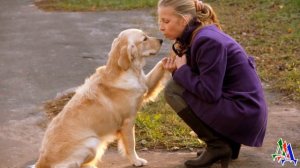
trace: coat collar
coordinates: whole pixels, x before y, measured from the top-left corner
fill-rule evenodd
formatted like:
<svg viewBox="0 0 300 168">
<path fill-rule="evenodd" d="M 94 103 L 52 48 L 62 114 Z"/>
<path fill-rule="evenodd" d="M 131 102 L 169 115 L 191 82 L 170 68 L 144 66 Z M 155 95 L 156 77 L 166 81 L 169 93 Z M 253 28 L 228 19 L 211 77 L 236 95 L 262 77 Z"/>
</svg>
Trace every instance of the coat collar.
<svg viewBox="0 0 300 168">
<path fill-rule="evenodd" d="M 196 28 L 199 27 L 200 24 L 195 18 L 191 20 L 186 26 L 181 36 L 182 37 L 177 38 L 176 40 L 182 45 L 186 47 L 187 47 L 191 44 L 190 43 L 192 36 L 193 33 Z"/>
</svg>

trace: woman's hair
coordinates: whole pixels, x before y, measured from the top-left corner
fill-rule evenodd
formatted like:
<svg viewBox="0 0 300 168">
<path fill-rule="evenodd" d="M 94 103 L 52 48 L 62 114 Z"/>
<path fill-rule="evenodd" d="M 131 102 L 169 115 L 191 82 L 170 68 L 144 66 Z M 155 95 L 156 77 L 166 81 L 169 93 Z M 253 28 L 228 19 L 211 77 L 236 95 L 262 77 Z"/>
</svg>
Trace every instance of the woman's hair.
<svg viewBox="0 0 300 168">
<path fill-rule="evenodd" d="M 220 29 L 221 29 L 221 27 L 218 19 L 216 14 L 210 5 L 206 3 L 202 3 L 202 1 L 196 0 L 159 0 L 158 5 L 158 7 L 172 7 L 177 13 L 177 14 L 181 16 L 188 15 L 192 16 L 192 18 L 196 18 L 196 19 L 200 24 L 200 26 L 194 31 L 192 39 L 194 37 L 195 33 L 199 31 L 202 27 L 207 25 L 214 24 Z"/>
</svg>

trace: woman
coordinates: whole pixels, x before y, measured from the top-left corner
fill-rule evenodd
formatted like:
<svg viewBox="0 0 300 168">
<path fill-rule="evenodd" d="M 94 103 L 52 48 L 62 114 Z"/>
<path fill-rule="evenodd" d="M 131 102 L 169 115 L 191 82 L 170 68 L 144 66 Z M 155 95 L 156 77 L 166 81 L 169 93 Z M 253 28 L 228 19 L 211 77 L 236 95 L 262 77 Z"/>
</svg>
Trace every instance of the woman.
<svg viewBox="0 0 300 168">
<path fill-rule="evenodd" d="M 159 0 L 158 7 L 159 28 L 166 38 L 174 40 L 173 49 L 176 54 L 176 58 L 168 57 L 163 59 L 164 68 L 170 71 L 173 76 L 172 80 L 168 83 L 165 89 L 165 97 L 167 102 L 183 120 L 198 136 L 198 137 L 206 142 L 207 146 L 205 151 L 199 153 L 199 157 L 194 160 L 189 160 L 185 162 L 186 167 L 190 168 L 199 167 L 208 167 L 220 160 L 223 167 L 227 167 L 230 159 L 237 159 L 241 144 L 257 147 L 262 146 L 266 128 L 267 120 L 267 110 L 262 87 L 254 66 L 253 59 L 247 55 L 243 48 L 233 39 L 222 31 L 216 15 L 213 10 L 208 4 L 195 0 Z"/>
</svg>

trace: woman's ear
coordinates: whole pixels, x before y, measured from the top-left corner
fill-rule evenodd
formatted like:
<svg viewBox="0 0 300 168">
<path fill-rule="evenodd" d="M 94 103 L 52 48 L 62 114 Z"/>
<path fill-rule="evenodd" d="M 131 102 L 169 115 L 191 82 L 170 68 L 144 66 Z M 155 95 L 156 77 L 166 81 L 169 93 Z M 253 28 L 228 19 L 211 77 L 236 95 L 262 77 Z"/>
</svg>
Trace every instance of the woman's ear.
<svg viewBox="0 0 300 168">
<path fill-rule="evenodd" d="M 182 15 L 181 19 L 182 17 L 181 22 L 181 23 L 183 27 L 187 27 L 186 26 L 190 21 L 192 18 L 190 15 Z"/>
</svg>

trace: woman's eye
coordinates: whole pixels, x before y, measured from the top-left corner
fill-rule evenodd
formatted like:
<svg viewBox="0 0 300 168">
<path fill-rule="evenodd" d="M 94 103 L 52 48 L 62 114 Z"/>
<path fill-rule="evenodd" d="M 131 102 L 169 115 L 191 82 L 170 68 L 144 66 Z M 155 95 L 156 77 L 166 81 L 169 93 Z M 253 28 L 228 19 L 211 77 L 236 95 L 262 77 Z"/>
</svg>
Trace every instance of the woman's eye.
<svg viewBox="0 0 300 168">
<path fill-rule="evenodd" d="M 161 20 L 160 21 L 160 22 L 166 24 L 170 22 L 171 21 L 163 19 Z"/>
<path fill-rule="evenodd" d="M 171 20 L 163 19 L 162 22 L 165 23 L 169 23 L 170 21 Z"/>
<path fill-rule="evenodd" d="M 145 41 L 149 38 L 146 37 L 142 40 Z"/>
</svg>

